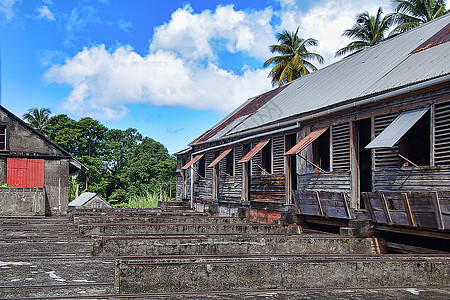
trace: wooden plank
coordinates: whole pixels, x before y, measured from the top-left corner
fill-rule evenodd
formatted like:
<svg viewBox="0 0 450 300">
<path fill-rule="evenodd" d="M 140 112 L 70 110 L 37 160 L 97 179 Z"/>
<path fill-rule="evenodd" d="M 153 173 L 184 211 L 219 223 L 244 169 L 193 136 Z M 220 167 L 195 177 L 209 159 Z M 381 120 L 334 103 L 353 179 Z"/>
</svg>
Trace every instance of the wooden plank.
<svg viewBox="0 0 450 300">
<path fill-rule="evenodd" d="M 446 229 L 442 214 L 441 209 L 439 198 L 439 196 L 437 192 L 433 192 L 432 195 L 436 219 L 436 222 L 439 230 L 440 228 L 441 230 Z"/>
<path fill-rule="evenodd" d="M 403 198 L 405 208 L 408 220 L 410 226 L 415 227 L 416 227 L 416 224 L 414 218 L 412 214 L 410 205 L 407 193 L 401 193 L 401 194 Z"/>
</svg>

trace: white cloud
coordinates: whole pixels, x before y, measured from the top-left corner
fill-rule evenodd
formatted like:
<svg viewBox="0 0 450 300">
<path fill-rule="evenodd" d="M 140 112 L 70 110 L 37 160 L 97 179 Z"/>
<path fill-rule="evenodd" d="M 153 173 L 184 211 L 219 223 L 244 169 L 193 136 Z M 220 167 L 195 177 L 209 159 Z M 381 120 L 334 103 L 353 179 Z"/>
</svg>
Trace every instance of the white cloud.
<svg viewBox="0 0 450 300">
<path fill-rule="evenodd" d="M 6 21 L 10 21 L 14 15 L 13 11 L 13 7 L 17 0 L 0 0 L 0 14 L 4 14 Z"/>
<path fill-rule="evenodd" d="M 123 19 L 120 19 L 117 23 L 120 29 L 121 29 L 126 32 L 130 32 L 129 31 L 132 27 L 132 23 Z"/>
<path fill-rule="evenodd" d="M 50 21 L 55 21 L 55 18 L 53 14 L 48 7 L 48 6 L 45 5 L 37 9 L 38 13 L 39 13 L 38 17 L 40 18 L 44 18 Z"/>
<path fill-rule="evenodd" d="M 248 12 L 240 11 L 236 11 L 232 5 L 222 6 L 218 6 L 215 11 L 205 10 L 199 14 L 195 14 L 191 6 L 187 5 L 173 12 L 171 20 L 160 27 L 156 28 L 150 48 L 152 52 L 163 49 L 172 51 L 188 59 L 203 59 L 214 60 L 218 51 L 225 50 L 233 53 L 241 51 L 252 57 L 263 59 L 267 58 L 269 54 L 267 45 L 275 41 L 273 33 L 273 29 L 270 24 L 273 14 L 271 7 L 261 11 L 252 11 Z M 213 49 L 213 41 L 221 40 L 225 40 L 225 45 L 226 49 Z"/>
<path fill-rule="evenodd" d="M 290 0 L 279 0 L 282 4 L 282 8 L 280 15 L 282 22 L 277 30 L 287 29 L 293 31 L 300 25 L 299 36 L 306 38 L 315 38 L 318 42 L 318 46 L 309 50 L 321 54 L 325 59 L 325 65 L 333 63 L 341 58 L 334 58 L 335 52 L 339 49 L 346 46 L 351 40 L 341 36 L 344 30 L 352 27 L 355 22 L 355 15 L 367 10 L 370 14 L 375 14 L 379 6 L 382 6 L 385 13 L 391 11 L 391 5 L 389 0 L 367 0 L 363 1 L 357 0 L 325 0 L 314 2 L 308 11 L 302 11 L 300 8 L 300 1 Z"/>
<path fill-rule="evenodd" d="M 54 65 L 45 75 L 46 81 L 72 85 L 72 91 L 63 104 L 64 108 L 74 113 L 81 115 L 87 114 L 102 119 L 119 119 L 127 113 L 126 105 L 132 103 L 147 103 L 155 105 L 174 105 L 197 109 L 209 109 L 223 111 L 228 111 L 234 108 L 247 98 L 262 92 L 269 87 L 266 70 L 251 71 L 247 69 L 241 77 L 212 63 L 205 67 L 200 67 L 177 56 L 172 52 L 160 50 L 143 57 L 136 53 L 128 46 L 123 46 L 110 53 L 102 45 L 84 49 L 72 58 L 66 60 L 65 65 Z"/>
<path fill-rule="evenodd" d="M 275 13 L 271 7 L 261 10 L 238 11 L 233 5 L 219 6 L 213 11 L 207 9 L 197 14 L 189 4 L 175 11 L 168 22 L 156 28 L 149 46 L 149 53 L 143 56 L 137 53 L 129 46 L 121 46 L 114 50 L 107 50 L 103 45 L 86 48 L 71 58 L 67 58 L 63 65 L 54 65 L 45 75 L 46 81 L 68 85 L 73 89 L 62 105 L 69 111 L 79 115 L 88 115 L 102 119 L 119 119 L 127 113 L 127 105 L 134 103 L 147 103 L 153 105 L 179 106 L 196 109 L 206 109 L 226 112 L 235 108 L 248 98 L 270 89 L 270 81 L 267 77 L 269 69 L 253 69 L 243 62 L 240 70 L 235 72 L 218 63 L 221 52 L 237 53 L 263 63 L 270 55 L 268 45 L 276 43 L 275 34 L 283 29 L 294 30 L 300 25 L 300 35 L 305 38 L 312 37 L 319 41 L 319 47 L 310 50 L 319 53 L 325 57 L 327 65 L 336 60 L 333 55 L 338 49 L 346 45 L 349 41 L 341 36 L 342 32 L 354 24 L 356 13 L 368 10 L 372 15 L 381 4 L 387 13 L 390 8 L 389 0 L 368 0 L 363 2 L 355 0 L 324 0 L 313 2 L 307 11 L 301 11 L 300 0 L 280 0 L 281 10 Z M 69 25 L 85 26 L 86 18 L 78 18 L 78 12 L 74 11 Z M 88 10 L 82 14 L 95 17 L 88 22 L 95 23 L 96 11 Z M 275 27 L 271 23 L 277 16 L 282 22 Z"/>
</svg>

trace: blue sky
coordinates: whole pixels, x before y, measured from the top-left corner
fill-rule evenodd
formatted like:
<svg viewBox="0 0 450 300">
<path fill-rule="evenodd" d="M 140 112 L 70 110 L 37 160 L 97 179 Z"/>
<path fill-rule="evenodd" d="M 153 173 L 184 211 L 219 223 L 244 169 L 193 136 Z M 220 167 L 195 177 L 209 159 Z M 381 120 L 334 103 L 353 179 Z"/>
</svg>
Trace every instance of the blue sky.
<svg viewBox="0 0 450 300">
<path fill-rule="evenodd" d="M 312 50 L 325 56 L 325 66 L 335 61 L 334 52 L 349 42 L 340 36 L 344 29 L 351 27 L 356 14 L 367 10 L 373 15 L 381 5 L 386 13 L 392 11 L 390 0 L 315 0 L 220 1 L 210 0 L 176 1 L 132 0 L 0 0 L 1 86 L 1 104 L 19 117 L 31 107 L 49 107 L 53 114 L 64 113 L 75 119 L 88 116 L 98 119 L 109 128 L 137 128 L 139 132 L 164 144 L 171 153 L 185 148 L 188 143 L 215 124 L 245 100 L 271 88 L 268 69 L 263 69 L 262 64 L 270 55 L 267 45 L 276 43 L 275 34 L 283 29 L 294 30 L 300 25 L 300 36 L 317 38 L 319 46 Z"/>
</svg>

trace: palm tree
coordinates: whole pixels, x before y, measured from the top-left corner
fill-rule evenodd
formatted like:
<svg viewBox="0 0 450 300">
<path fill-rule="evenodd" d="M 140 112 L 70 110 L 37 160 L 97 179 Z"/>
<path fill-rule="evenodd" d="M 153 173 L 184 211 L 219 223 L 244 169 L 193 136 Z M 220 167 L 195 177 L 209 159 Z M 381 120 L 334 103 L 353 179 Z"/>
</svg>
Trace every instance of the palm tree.
<svg viewBox="0 0 450 300">
<path fill-rule="evenodd" d="M 395 12 L 393 15 L 397 24 L 396 28 L 391 33 L 401 33 L 418 26 L 429 21 L 448 13 L 445 8 L 445 0 L 392 0 L 392 2 L 395 7 Z"/>
<path fill-rule="evenodd" d="M 45 133 L 50 118 L 51 110 L 47 108 L 41 108 L 39 109 L 35 107 L 29 109 L 28 112 L 23 115 L 23 119 L 27 121 L 29 125 L 36 129 L 37 130 L 42 133 Z"/>
<path fill-rule="evenodd" d="M 311 38 L 305 39 L 299 37 L 298 32 L 299 28 L 294 32 L 289 32 L 286 30 L 277 34 L 278 45 L 270 45 L 269 48 L 271 52 L 281 54 L 270 58 L 264 62 L 264 68 L 274 63 L 275 65 L 271 70 L 268 77 L 272 77 L 272 86 L 279 86 L 317 70 L 317 68 L 310 62 L 307 60 L 316 60 L 322 64 L 324 60 L 322 56 L 316 53 L 309 52 L 306 47 L 313 46 L 317 46 L 317 40 Z"/>
<path fill-rule="evenodd" d="M 393 22 L 393 18 L 391 14 L 389 14 L 382 18 L 383 11 L 381 7 L 379 7 L 376 15 L 374 16 L 369 15 L 367 11 L 356 15 L 356 22 L 351 29 L 344 30 L 346 31 L 341 35 L 355 40 L 343 48 L 342 48 L 335 53 L 335 57 L 349 53 L 353 53 L 374 45 L 385 39 L 385 34 L 389 29 Z"/>
</svg>

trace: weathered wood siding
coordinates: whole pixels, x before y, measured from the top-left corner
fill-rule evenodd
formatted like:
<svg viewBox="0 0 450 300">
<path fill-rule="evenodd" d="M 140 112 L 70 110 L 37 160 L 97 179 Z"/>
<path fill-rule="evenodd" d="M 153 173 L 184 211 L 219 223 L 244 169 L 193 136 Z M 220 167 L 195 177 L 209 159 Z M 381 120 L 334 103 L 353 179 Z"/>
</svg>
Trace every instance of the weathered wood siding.
<svg viewBox="0 0 450 300">
<path fill-rule="evenodd" d="M 194 198 L 195 200 L 208 201 L 212 200 L 212 180 L 199 178 L 194 186 Z"/>
<path fill-rule="evenodd" d="M 274 174 L 270 175 L 253 176 L 251 177 L 250 196 L 250 201 L 274 202 L 283 203 L 285 202 L 286 193 L 285 192 L 285 178 L 284 174 Z"/>
<path fill-rule="evenodd" d="M 297 185 L 298 190 L 324 191 L 340 191 L 345 192 L 350 190 L 350 172 L 333 172 L 329 173 L 312 173 L 299 175 L 297 176 L 298 180 Z"/>
<path fill-rule="evenodd" d="M 219 189 L 218 194 L 219 200 L 223 200 L 240 201 L 241 199 L 242 181 L 242 177 L 240 176 L 235 176 L 231 177 L 225 177 L 219 178 Z"/>
<path fill-rule="evenodd" d="M 377 191 L 450 191 L 450 166 L 444 167 L 415 168 L 395 169 L 390 169 L 376 170 L 374 173 L 374 190 Z"/>
</svg>

